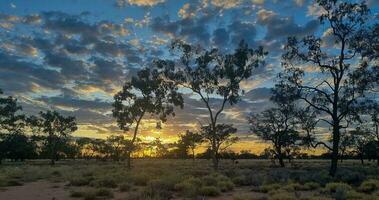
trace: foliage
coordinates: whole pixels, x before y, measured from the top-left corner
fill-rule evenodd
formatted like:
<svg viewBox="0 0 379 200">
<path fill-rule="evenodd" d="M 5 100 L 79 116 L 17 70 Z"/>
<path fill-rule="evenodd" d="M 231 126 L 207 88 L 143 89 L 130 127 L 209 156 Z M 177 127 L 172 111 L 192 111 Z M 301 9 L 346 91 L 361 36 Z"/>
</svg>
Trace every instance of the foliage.
<svg viewBox="0 0 379 200">
<path fill-rule="evenodd" d="M 210 143 L 212 152 L 213 168 L 218 169 L 218 154 L 216 141 L 218 137 L 217 135 L 218 119 L 224 109 L 226 104 L 235 105 L 240 99 L 243 92 L 240 88 L 240 82 L 251 77 L 253 69 L 258 67 L 263 63 L 263 59 L 266 54 L 261 46 L 255 50 L 248 47 L 246 43 L 242 41 L 234 53 L 222 55 L 218 49 L 206 50 L 186 43 L 178 40 L 172 43 L 172 51 L 180 57 L 180 63 L 176 64 L 173 60 L 157 60 L 156 64 L 158 68 L 162 69 L 166 79 L 171 81 L 175 84 L 190 90 L 199 97 L 209 113 L 209 120 L 208 125 L 203 125 L 209 127 L 210 132 L 213 137 Z M 213 98 L 210 98 L 211 95 L 220 97 L 220 105 L 212 107 Z"/>
<path fill-rule="evenodd" d="M 280 76 L 284 84 L 297 89 L 301 99 L 311 108 L 317 111 L 316 114 L 328 116 L 319 120 L 328 123 L 332 129 L 332 147 L 324 143 L 317 143 L 327 148 L 332 151 L 332 162 L 330 170 L 330 175 L 335 175 L 337 168 L 337 162 L 339 154 L 340 132 L 340 128 L 347 128 L 352 120 L 359 120 L 358 110 L 367 100 L 366 94 L 369 89 L 375 86 L 379 76 L 379 68 L 371 62 L 375 56 L 373 51 L 370 51 L 376 43 L 372 43 L 378 35 L 371 37 L 376 28 L 371 26 L 374 23 L 370 17 L 369 10 L 364 2 L 358 3 L 330 0 L 319 0 L 317 2 L 324 11 L 319 17 L 321 23 L 326 25 L 331 31 L 334 44 L 330 47 L 325 45 L 324 39 L 316 36 L 308 36 L 301 39 L 290 37 L 285 47 L 285 52 L 282 57 L 285 70 Z M 304 81 L 308 77 L 303 67 L 310 65 L 314 71 L 318 73 L 318 78 L 311 81 Z"/>
</svg>

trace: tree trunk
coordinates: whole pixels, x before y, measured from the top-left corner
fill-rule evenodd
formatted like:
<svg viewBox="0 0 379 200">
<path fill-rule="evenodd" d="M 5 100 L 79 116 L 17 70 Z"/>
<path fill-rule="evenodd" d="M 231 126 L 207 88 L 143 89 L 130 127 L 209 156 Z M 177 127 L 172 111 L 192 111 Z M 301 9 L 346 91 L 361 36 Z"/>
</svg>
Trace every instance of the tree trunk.
<svg viewBox="0 0 379 200">
<path fill-rule="evenodd" d="M 127 154 L 127 168 L 130 169 L 131 169 L 131 154 L 130 150 Z"/>
<path fill-rule="evenodd" d="M 339 123 L 338 123 L 333 126 L 333 143 L 332 152 L 331 165 L 329 173 L 330 176 L 334 176 L 337 170 L 338 158 L 339 144 L 340 136 Z"/>
<path fill-rule="evenodd" d="M 218 169 L 219 160 L 217 151 L 216 146 L 214 149 L 213 147 L 212 157 L 213 167 L 216 172 Z"/>
<path fill-rule="evenodd" d="M 361 164 L 364 165 L 364 163 L 363 154 L 360 154 L 360 156 Z"/>
</svg>

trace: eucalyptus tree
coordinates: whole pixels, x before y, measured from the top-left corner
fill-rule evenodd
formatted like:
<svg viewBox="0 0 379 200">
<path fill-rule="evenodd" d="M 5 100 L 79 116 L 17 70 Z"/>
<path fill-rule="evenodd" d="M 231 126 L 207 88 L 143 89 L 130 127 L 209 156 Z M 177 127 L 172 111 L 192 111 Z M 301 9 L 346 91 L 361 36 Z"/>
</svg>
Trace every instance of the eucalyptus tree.
<svg viewBox="0 0 379 200">
<path fill-rule="evenodd" d="M 128 168 L 131 168 L 131 154 L 135 149 L 135 145 L 134 145 L 142 119 L 148 114 L 152 116 L 157 116 L 161 122 L 165 122 L 167 120 L 167 116 L 171 115 L 175 116 L 174 107 L 178 106 L 183 107 L 183 99 L 180 93 L 177 92 L 177 86 L 170 82 L 166 82 L 157 68 L 144 68 L 139 71 L 136 76 L 133 76 L 130 80 L 126 82 L 121 91 L 114 96 L 113 111 L 113 117 L 116 118 L 119 128 L 125 132 L 129 131 L 132 125 L 134 128 L 132 139 L 128 142 L 130 147 L 126 149 L 127 153 L 127 164 Z"/>
<path fill-rule="evenodd" d="M 180 142 L 178 143 L 185 144 L 182 146 L 185 146 L 187 152 L 189 151 L 191 155 L 193 161 L 195 161 L 195 150 L 204 140 L 203 136 L 201 134 L 187 130 L 185 133 L 185 134 L 180 135 Z"/>
<path fill-rule="evenodd" d="M 59 160 L 59 156 L 64 150 L 64 146 L 69 139 L 72 133 L 77 130 L 76 118 L 72 116 L 66 116 L 68 117 L 62 115 L 56 111 L 51 111 L 49 110 L 45 112 L 41 111 L 38 116 L 29 118 L 31 124 L 35 128 L 35 131 L 40 132 L 40 131 L 46 135 L 46 139 L 44 145 L 44 147 L 50 159 L 50 164 L 53 165 L 55 164 L 55 160 Z"/>
<path fill-rule="evenodd" d="M 16 145 L 9 146 L 12 144 L 8 141 L 12 141 L 16 142 L 22 146 L 25 137 L 23 137 L 24 129 L 26 125 L 25 120 L 25 116 L 20 113 L 22 111 L 22 107 L 17 103 L 17 99 L 10 96 L 3 96 L 2 90 L 0 90 L 0 163 L 4 156 L 11 153 L 13 155 L 17 151 L 19 156 L 21 149 L 16 148 L 12 148 Z M 22 153 L 25 154 L 24 150 Z"/>
<path fill-rule="evenodd" d="M 187 90 L 189 90 L 198 97 L 206 109 L 209 115 L 208 130 L 211 137 L 210 140 L 214 170 L 218 168 L 217 137 L 217 130 L 219 126 L 219 119 L 227 104 L 232 106 L 240 101 L 243 92 L 240 86 L 241 82 L 250 78 L 253 74 L 253 69 L 262 65 L 266 53 L 262 47 L 255 49 L 249 48 L 247 44 L 242 41 L 234 52 L 229 54 L 223 54 L 217 49 L 206 50 L 194 45 L 188 44 L 182 41 L 173 41 L 171 51 L 180 58 L 178 63 L 176 60 L 156 60 L 157 67 L 164 69 L 163 72 L 167 80 L 172 82 Z"/>
<path fill-rule="evenodd" d="M 234 125 L 230 124 L 217 124 L 214 130 L 211 125 L 202 126 L 201 129 L 201 134 L 204 139 L 205 140 L 210 144 L 209 149 L 210 149 L 212 153 L 212 157 L 216 158 L 214 168 L 218 170 L 219 156 L 220 152 L 225 150 L 233 144 L 237 142 L 239 138 L 233 135 L 237 132 L 237 129 L 232 126 Z"/>
<path fill-rule="evenodd" d="M 352 120 L 356 120 L 358 117 L 356 109 L 365 99 L 367 91 L 373 87 L 379 76 L 378 72 L 378 68 L 373 61 L 377 58 L 378 35 L 373 33 L 376 29 L 374 24 L 375 20 L 370 13 L 365 2 L 360 3 L 332 0 L 316 0 L 322 11 L 319 17 L 321 24 L 328 28 L 326 32 L 327 37 L 319 37 L 315 35 L 307 36 L 301 39 L 290 37 L 284 48 L 285 52 L 282 57 L 285 70 L 281 77 L 290 84 L 298 88 L 301 94 L 301 99 L 309 106 L 318 111 L 319 119 L 330 126 L 332 130 L 331 135 L 332 140 L 331 144 L 322 143 L 326 148 L 331 150 L 332 154 L 329 174 L 333 177 L 336 172 L 339 153 L 339 146 L 341 134 L 341 129 L 347 128 Z M 331 38 L 335 42 L 329 42 Z"/>
</svg>

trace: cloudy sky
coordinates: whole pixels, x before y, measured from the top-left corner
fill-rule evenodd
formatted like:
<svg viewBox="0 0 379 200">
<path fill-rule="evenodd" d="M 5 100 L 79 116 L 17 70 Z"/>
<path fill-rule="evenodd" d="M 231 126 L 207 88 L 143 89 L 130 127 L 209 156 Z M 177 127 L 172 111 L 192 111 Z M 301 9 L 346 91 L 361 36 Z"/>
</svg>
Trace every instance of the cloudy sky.
<svg viewBox="0 0 379 200">
<path fill-rule="evenodd" d="M 254 149 L 248 142 L 256 138 L 248 136 L 249 129 L 246 123 L 246 116 L 251 112 L 259 112 L 270 106 L 269 97 L 271 87 L 280 68 L 280 56 L 283 43 L 289 35 L 302 36 L 313 34 L 323 36 L 327 35 L 327 27 L 319 24 L 317 17 L 321 10 L 310 0 L 123 0 L 0 0 L 0 86 L 7 95 L 12 95 L 18 98 L 27 114 L 36 114 L 39 110 L 56 109 L 63 113 L 77 116 L 80 129 L 73 135 L 103 138 L 111 134 L 121 134 L 111 116 L 111 105 L 113 96 L 130 77 L 140 68 L 146 65 L 154 59 L 169 56 L 167 47 L 172 39 L 179 38 L 190 43 L 219 48 L 223 51 L 231 51 L 242 38 L 252 47 L 263 45 L 269 54 L 264 67 L 256 69 L 252 78 L 242 84 L 243 89 L 247 92 L 242 101 L 234 107 L 227 107 L 221 120 L 230 123 L 234 123 L 239 130 L 238 135 L 244 139 L 239 144 L 239 148 Z M 178 110 L 175 119 L 170 118 L 161 130 L 156 130 L 154 120 L 143 121 L 142 139 L 149 140 L 158 137 L 167 142 L 175 140 L 178 134 L 187 129 L 195 129 L 200 121 L 204 121 L 206 116 L 204 108 L 194 95 L 188 94 L 185 98 L 185 110 Z M 376 0 L 369 0 L 368 4 L 372 11 L 372 16 L 377 15 L 379 5 Z"/>
</svg>

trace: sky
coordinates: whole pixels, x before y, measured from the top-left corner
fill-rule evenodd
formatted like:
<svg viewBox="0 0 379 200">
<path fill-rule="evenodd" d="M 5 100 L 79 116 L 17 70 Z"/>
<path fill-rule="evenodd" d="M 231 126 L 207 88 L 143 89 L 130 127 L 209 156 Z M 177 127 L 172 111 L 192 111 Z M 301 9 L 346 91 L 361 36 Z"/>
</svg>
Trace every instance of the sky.
<svg viewBox="0 0 379 200">
<path fill-rule="evenodd" d="M 26 114 L 36 114 L 41 110 L 54 109 L 64 114 L 76 116 L 79 129 L 72 135 L 82 137 L 105 138 L 112 134 L 122 134 L 111 115 L 113 95 L 120 90 L 123 84 L 141 68 L 149 65 L 153 59 L 171 57 L 167 47 L 173 39 L 181 39 L 192 44 L 198 44 L 206 48 L 218 48 L 222 51 L 230 53 L 243 38 L 252 48 L 262 45 L 269 52 L 265 65 L 254 70 L 253 76 L 241 84 L 246 93 L 241 102 L 232 107 L 226 107 L 220 122 L 232 123 L 239 129 L 237 134 L 242 140 L 233 148 L 256 150 L 266 145 L 250 134 L 246 119 L 249 113 L 258 113 L 271 106 L 269 88 L 273 86 L 277 73 L 281 71 L 280 60 L 283 45 L 289 35 L 301 37 L 312 34 L 327 37 L 327 27 L 320 24 L 317 17 L 322 10 L 311 0 L 133 0 L 0 0 L 0 87 L 5 94 L 17 97 Z M 184 110 L 176 109 L 176 117 L 168 119 L 161 129 L 155 129 L 155 120 L 147 119 L 143 121 L 140 138 L 149 141 L 159 137 L 163 142 L 176 141 L 178 134 L 188 130 L 196 130 L 200 123 L 207 120 L 206 110 L 196 96 L 186 92 Z M 367 0 L 372 16 L 378 16 L 379 1 Z"/>
</svg>

